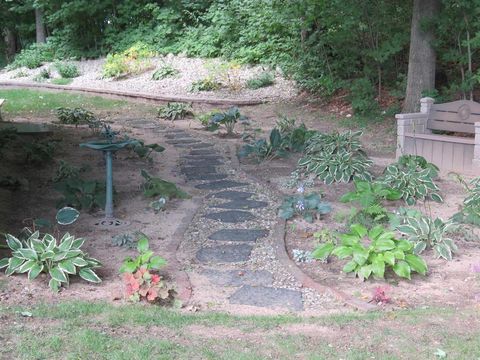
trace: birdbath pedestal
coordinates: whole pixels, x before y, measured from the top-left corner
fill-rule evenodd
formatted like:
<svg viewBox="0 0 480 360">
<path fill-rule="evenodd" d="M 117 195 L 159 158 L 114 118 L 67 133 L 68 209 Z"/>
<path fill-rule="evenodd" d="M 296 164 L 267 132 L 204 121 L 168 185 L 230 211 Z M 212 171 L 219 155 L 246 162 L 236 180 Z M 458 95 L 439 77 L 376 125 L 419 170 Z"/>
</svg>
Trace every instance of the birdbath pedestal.
<svg viewBox="0 0 480 360">
<path fill-rule="evenodd" d="M 105 217 L 100 221 L 95 223 L 95 225 L 107 228 L 123 226 L 129 223 L 115 218 L 113 208 L 113 182 L 112 159 L 113 153 L 135 142 L 134 140 L 125 140 L 123 141 L 116 141 L 112 142 L 106 141 L 93 141 L 80 144 L 80 147 L 84 147 L 103 152 L 106 160 L 106 190 L 105 213 Z"/>
</svg>

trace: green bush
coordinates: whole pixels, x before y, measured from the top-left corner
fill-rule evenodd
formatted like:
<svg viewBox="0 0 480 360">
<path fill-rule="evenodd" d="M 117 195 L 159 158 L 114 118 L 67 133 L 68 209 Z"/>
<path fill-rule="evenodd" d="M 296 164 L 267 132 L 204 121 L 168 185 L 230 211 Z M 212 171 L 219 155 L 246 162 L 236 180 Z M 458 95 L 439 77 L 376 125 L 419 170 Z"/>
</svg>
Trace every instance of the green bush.
<svg viewBox="0 0 480 360">
<path fill-rule="evenodd" d="M 196 81 L 192 83 L 190 88 L 190 92 L 212 91 L 213 91 L 217 90 L 221 88 L 221 83 L 216 80 L 216 79 L 212 77 L 208 77 L 203 79 Z"/>
<path fill-rule="evenodd" d="M 146 44 L 139 42 L 123 52 L 118 54 L 108 54 L 104 65 L 102 74 L 103 78 L 115 78 L 130 75 L 139 74 L 147 70 L 151 67 L 150 57 L 154 56 L 154 53 Z"/>
<path fill-rule="evenodd" d="M 179 74 L 179 72 L 177 69 L 170 65 L 164 65 L 158 69 L 154 72 L 152 76 L 152 80 L 162 80 L 169 77 L 173 77 Z"/>
<path fill-rule="evenodd" d="M 247 80 L 247 88 L 254 90 L 257 89 L 270 86 L 274 84 L 274 74 L 270 72 L 263 72 L 260 74 L 252 78 Z"/>
<path fill-rule="evenodd" d="M 55 65 L 57 71 L 62 78 L 69 79 L 77 77 L 81 74 L 80 73 L 77 66 L 76 65 L 72 63 L 68 63 L 56 62 Z"/>
<path fill-rule="evenodd" d="M 24 49 L 18 54 L 16 56 L 13 62 L 7 66 L 7 70 L 12 70 L 21 67 L 26 67 L 30 69 L 34 69 L 39 67 L 45 62 L 50 62 L 54 60 L 55 53 L 50 43 L 40 44 L 35 43 Z"/>
<path fill-rule="evenodd" d="M 43 82 L 49 79 L 50 79 L 51 75 L 49 70 L 47 68 L 43 68 L 33 79 L 34 81 L 39 82 Z"/>
<path fill-rule="evenodd" d="M 374 87 L 370 80 L 366 78 L 361 78 L 353 81 L 350 89 L 350 99 L 353 110 L 355 114 L 362 115 L 371 115 L 379 112 L 379 107 L 375 97 L 376 96 Z"/>
<path fill-rule="evenodd" d="M 190 115 L 194 115 L 190 104 L 184 103 L 174 102 L 170 102 L 166 104 L 168 105 L 161 106 L 158 111 L 158 116 L 163 119 L 167 119 L 173 121 L 179 119 L 183 119 Z"/>
</svg>

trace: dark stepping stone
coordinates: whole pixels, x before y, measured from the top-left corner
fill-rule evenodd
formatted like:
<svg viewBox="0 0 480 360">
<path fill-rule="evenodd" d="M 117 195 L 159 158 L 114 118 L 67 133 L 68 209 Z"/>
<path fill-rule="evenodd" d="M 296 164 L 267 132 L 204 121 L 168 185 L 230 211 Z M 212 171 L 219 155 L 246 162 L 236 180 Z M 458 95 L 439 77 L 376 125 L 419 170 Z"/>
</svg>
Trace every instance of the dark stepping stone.
<svg viewBox="0 0 480 360">
<path fill-rule="evenodd" d="M 271 286 L 273 282 L 273 277 L 271 273 L 265 270 L 252 271 L 248 270 L 238 270 L 220 271 L 212 269 L 207 269 L 202 272 L 202 274 L 208 277 L 211 282 L 219 286 L 228 286 L 237 287 L 245 285 L 256 286 Z"/>
<path fill-rule="evenodd" d="M 168 135 L 168 133 L 174 133 L 178 134 L 179 133 L 183 133 L 188 134 L 184 131 L 186 130 L 178 129 L 168 129 L 165 131 Z"/>
<path fill-rule="evenodd" d="M 202 262 L 221 263 L 244 262 L 248 260 L 252 249 L 252 245 L 241 244 L 243 245 L 221 245 L 213 247 L 202 248 L 197 252 L 196 256 L 198 260 Z"/>
<path fill-rule="evenodd" d="M 226 174 L 217 174 L 213 173 L 211 174 L 187 174 L 185 175 L 187 180 L 192 181 L 207 181 L 222 180 L 227 178 L 229 176 Z"/>
<path fill-rule="evenodd" d="M 211 160 L 203 159 L 199 159 L 197 160 L 191 160 L 184 163 L 184 165 L 189 166 L 212 166 L 223 165 L 223 162 L 218 160 Z"/>
<path fill-rule="evenodd" d="M 199 149 L 197 150 L 193 150 L 188 154 L 192 156 L 205 155 L 213 155 L 216 153 L 212 150 Z"/>
<path fill-rule="evenodd" d="M 242 241 L 255 242 L 259 238 L 268 236 L 268 230 L 243 229 L 223 229 L 218 231 L 216 231 L 207 238 L 211 240 L 224 241 Z"/>
<path fill-rule="evenodd" d="M 195 187 L 199 189 L 214 190 L 218 190 L 230 188 L 235 187 L 246 186 L 250 184 L 246 183 L 243 183 L 231 180 L 222 180 L 220 181 L 213 182 L 202 184 L 196 185 Z"/>
<path fill-rule="evenodd" d="M 212 194 L 207 197 L 211 197 L 224 199 L 233 200 L 245 200 L 249 198 L 254 195 L 254 193 L 241 191 L 227 190 Z"/>
<path fill-rule="evenodd" d="M 223 160 L 223 157 L 219 155 L 215 155 L 214 154 L 210 155 L 193 155 L 195 156 L 190 155 L 182 157 L 183 160 L 189 161 L 214 160 Z"/>
<path fill-rule="evenodd" d="M 299 291 L 281 288 L 265 287 L 261 286 L 255 287 L 248 285 L 244 285 L 229 298 L 230 303 L 235 304 L 272 308 L 279 307 L 289 308 L 288 309 L 299 311 L 303 310 L 302 293 Z"/>
<path fill-rule="evenodd" d="M 256 217 L 250 213 L 245 211 L 233 210 L 225 211 L 207 214 L 203 217 L 210 219 L 219 221 L 225 223 L 239 223 L 255 219 Z"/>
<path fill-rule="evenodd" d="M 182 139 L 168 140 L 165 142 L 168 144 L 175 145 L 192 144 L 199 143 L 199 140 L 193 139 L 187 139 L 186 138 Z"/>
<path fill-rule="evenodd" d="M 192 175 L 199 174 L 209 174 L 216 173 L 216 168 L 213 166 L 204 166 L 200 167 L 182 167 L 181 170 L 182 173 L 187 175 L 192 174 Z"/>
<path fill-rule="evenodd" d="M 213 147 L 213 144 L 205 143 L 196 143 L 192 144 L 177 144 L 173 146 L 184 148 L 199 149 L 201 149 Z"/>
<path fill-rule="evenodd" d="M 264 208 L 269 205 L 268 204 L 267 202 L 261 201 L 251 200 L 239 199 L 216 205 L 210 205 L 211 208 L 236 209 L 245 210 Z"/>
</svg>

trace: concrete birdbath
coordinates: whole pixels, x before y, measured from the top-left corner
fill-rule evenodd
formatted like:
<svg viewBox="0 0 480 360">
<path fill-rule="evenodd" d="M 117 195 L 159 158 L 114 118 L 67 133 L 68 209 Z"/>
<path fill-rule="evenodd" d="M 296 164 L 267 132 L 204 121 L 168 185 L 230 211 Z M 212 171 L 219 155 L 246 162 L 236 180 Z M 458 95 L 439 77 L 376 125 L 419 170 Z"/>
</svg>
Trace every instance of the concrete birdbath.
<svg viewBox="0 0 480 360">
<path fill-rule="evenodd" d="M 111 140 L 99 141 L 93 141 L 80 144 L 80 147 L 84 147 L 103 152 L 106 162 L 106 193 L 105 214 L 105 218 L 94 225 L 105 227 L 116 227 L 128 224 L 114 217 L 113 204 L 113 182 L 112 159 L 113 153 L 129 145 L 136 143 L 136 140 L 126 139 L 128 140 L 116 141 Z"/>
</svg>

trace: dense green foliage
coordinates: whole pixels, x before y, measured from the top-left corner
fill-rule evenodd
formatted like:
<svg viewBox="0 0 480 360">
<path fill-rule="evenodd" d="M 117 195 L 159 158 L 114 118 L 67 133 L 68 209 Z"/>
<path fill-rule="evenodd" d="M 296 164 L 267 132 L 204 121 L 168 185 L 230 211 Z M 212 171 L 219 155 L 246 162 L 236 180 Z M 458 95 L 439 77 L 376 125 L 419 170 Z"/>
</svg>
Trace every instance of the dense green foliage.
<svg viewBox="0 0 480 360">
<path fill-rule="evenodd" d="M 245 63 L 261 63 L 281 66 L 282 70 L 297 80 L 302 87 L 329 96 L 342 88 L 352 90 L 351 99 L 355 110 L 360 113 L 374 112 L 377 108 L 373 100 L 384 95 L 379 89 L 390 90 L 394 95 L 403 94 L 407 68 L 412 2 L 401 1 L 309 0 L 292 1 L 280 0 L 184 0 L 180 1 L 128 0 L 109 1 L 59 0 L 13 1 L 0 0 L 2 15 L 0 27 L 15 33 L 18 47 L 26 49 L 15 61 L 15 66 L 37 67 L 44 61 L 54 58 L 87 58 L 123 52 L 140 41 L 157 53 L 184 53 L 191 56 L 222 57 Z M 467 94 L 477 85 L 479 77 L 477 52 L 480 47 L 480 0 L 441 0 L 442 8 L 438 17 L 431 23 L 423 25 L 433 27 L 436 37 L 435 46 L 438 51 L 438 74 L 437 89 L 446 95 Z M 33 42 L 35 35 L 34 7 L 42 9 L 49 37 L 47 45 L 29 49 L 27 45 Z M 0 48 L 7 48 L 2 42 Z"/>
</svg>

